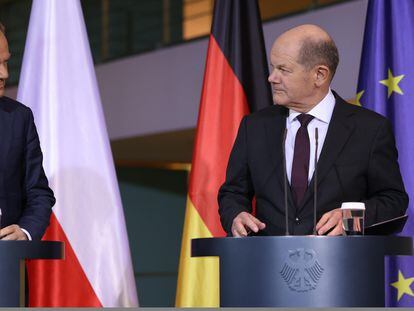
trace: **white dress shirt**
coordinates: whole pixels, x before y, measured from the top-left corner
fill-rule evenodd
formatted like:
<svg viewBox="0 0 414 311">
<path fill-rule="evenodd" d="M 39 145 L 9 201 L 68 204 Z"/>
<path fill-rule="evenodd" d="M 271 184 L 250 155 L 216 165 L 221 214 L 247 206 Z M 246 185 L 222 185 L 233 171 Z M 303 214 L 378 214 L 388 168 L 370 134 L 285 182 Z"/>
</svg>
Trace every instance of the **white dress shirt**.
<svg viewBox="0 0 414 311">
<path fill-rule="evenodd" d="M 310 142 L 310 156 L 308 178 L 309 183 L 313 175 L 314 169 L 315 145 L 315 128 L 318 128 L 318 147 L 317 160 L 319 158 L 325 139 L 335 104 L 335 98 L 330 88 L 327 95 L 311 110 L 307 113 L 314 117 L 307 126 Z M 295 141 L 296 133 L 300 127 L 300 123 L 296 117 L 302 113 L 289 109 L 289 115 L 286 120 L 287 135 L 285 144 L 287 176 L 290 184 L 291 181 L 291 175 Z"/>
<path fill-rule="evenodd" d="M 29 233 L 26 229 L 22 228 L 20 228 L 26 235 L 29 241 L 33 240 L 32 239 L 31 235 Z"/>
</svg>

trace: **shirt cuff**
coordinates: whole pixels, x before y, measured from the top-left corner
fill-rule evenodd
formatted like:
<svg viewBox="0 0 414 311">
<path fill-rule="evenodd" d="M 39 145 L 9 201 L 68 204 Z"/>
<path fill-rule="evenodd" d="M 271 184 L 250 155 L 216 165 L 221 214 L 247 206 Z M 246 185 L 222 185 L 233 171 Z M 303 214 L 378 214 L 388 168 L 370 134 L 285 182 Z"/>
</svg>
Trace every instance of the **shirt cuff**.
<svg viewBox="0 0 414 311">
<path fill-rule="evenodd" d="M 32 237 L 31 236 L 27 230 L 23 228 L 20 228 L 26 235 L 29 241 L 32 241 Z"/>
</svg>

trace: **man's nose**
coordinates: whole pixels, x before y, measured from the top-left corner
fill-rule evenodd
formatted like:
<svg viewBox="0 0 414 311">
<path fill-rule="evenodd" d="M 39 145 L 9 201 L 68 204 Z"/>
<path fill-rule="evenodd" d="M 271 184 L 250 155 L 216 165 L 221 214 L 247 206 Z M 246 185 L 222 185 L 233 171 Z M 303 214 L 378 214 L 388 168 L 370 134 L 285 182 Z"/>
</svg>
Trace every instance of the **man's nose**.
<svg viewBox="0 0 414 311">
<path fill-rule="evenodd" d="M 0 65 L 0 79 L 7 79 L 9 77 L 7 64 L 3 63 L 1 64 Z"/>
<path fill-rule="evenodd" d="M 277 74 L 276 70 L 275 70 L 271 71 L 271 72 L 268 78 L 268 82 L 273 83 L 279 83 L 279 78 Z"/>
</svg>

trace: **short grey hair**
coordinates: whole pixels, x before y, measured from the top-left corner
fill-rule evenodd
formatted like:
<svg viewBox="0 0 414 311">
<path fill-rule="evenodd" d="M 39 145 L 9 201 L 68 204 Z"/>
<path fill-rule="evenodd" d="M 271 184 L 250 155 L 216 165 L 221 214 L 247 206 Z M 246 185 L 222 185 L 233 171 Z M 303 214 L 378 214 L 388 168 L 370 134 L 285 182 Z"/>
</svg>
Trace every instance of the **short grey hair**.
<svg viewBox="0 0 414 311">
<path fill-rule="evenodd" d="M 339 61 L 339 53 L 334 41 L 330 38 L 317 40 L 311 38 L 307 38 L 303 40 L 302 45 L 299 52 L 298 62 L 303 65 L 309 70 L 313 68 L 314 66 L 322 64 L 327 66 L 331 73 L 331 79 L 332 79 L 336 71 Z"/>
</svg>

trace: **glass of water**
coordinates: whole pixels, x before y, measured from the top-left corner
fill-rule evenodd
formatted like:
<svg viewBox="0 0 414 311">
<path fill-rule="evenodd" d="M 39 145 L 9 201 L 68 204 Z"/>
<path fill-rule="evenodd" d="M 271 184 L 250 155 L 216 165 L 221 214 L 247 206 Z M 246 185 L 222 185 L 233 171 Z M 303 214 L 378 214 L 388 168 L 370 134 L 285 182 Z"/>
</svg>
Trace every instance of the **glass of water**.
<svg viewBox="0 0 414 311">
<path fill-rule="evenodd" d="M 346 235 L 364 235 L 364 224 L 365 204 L 361 202 L 345 202 L 341 204 L 342 216 L 342 221 L 344 230 Z"/>
</svg>

